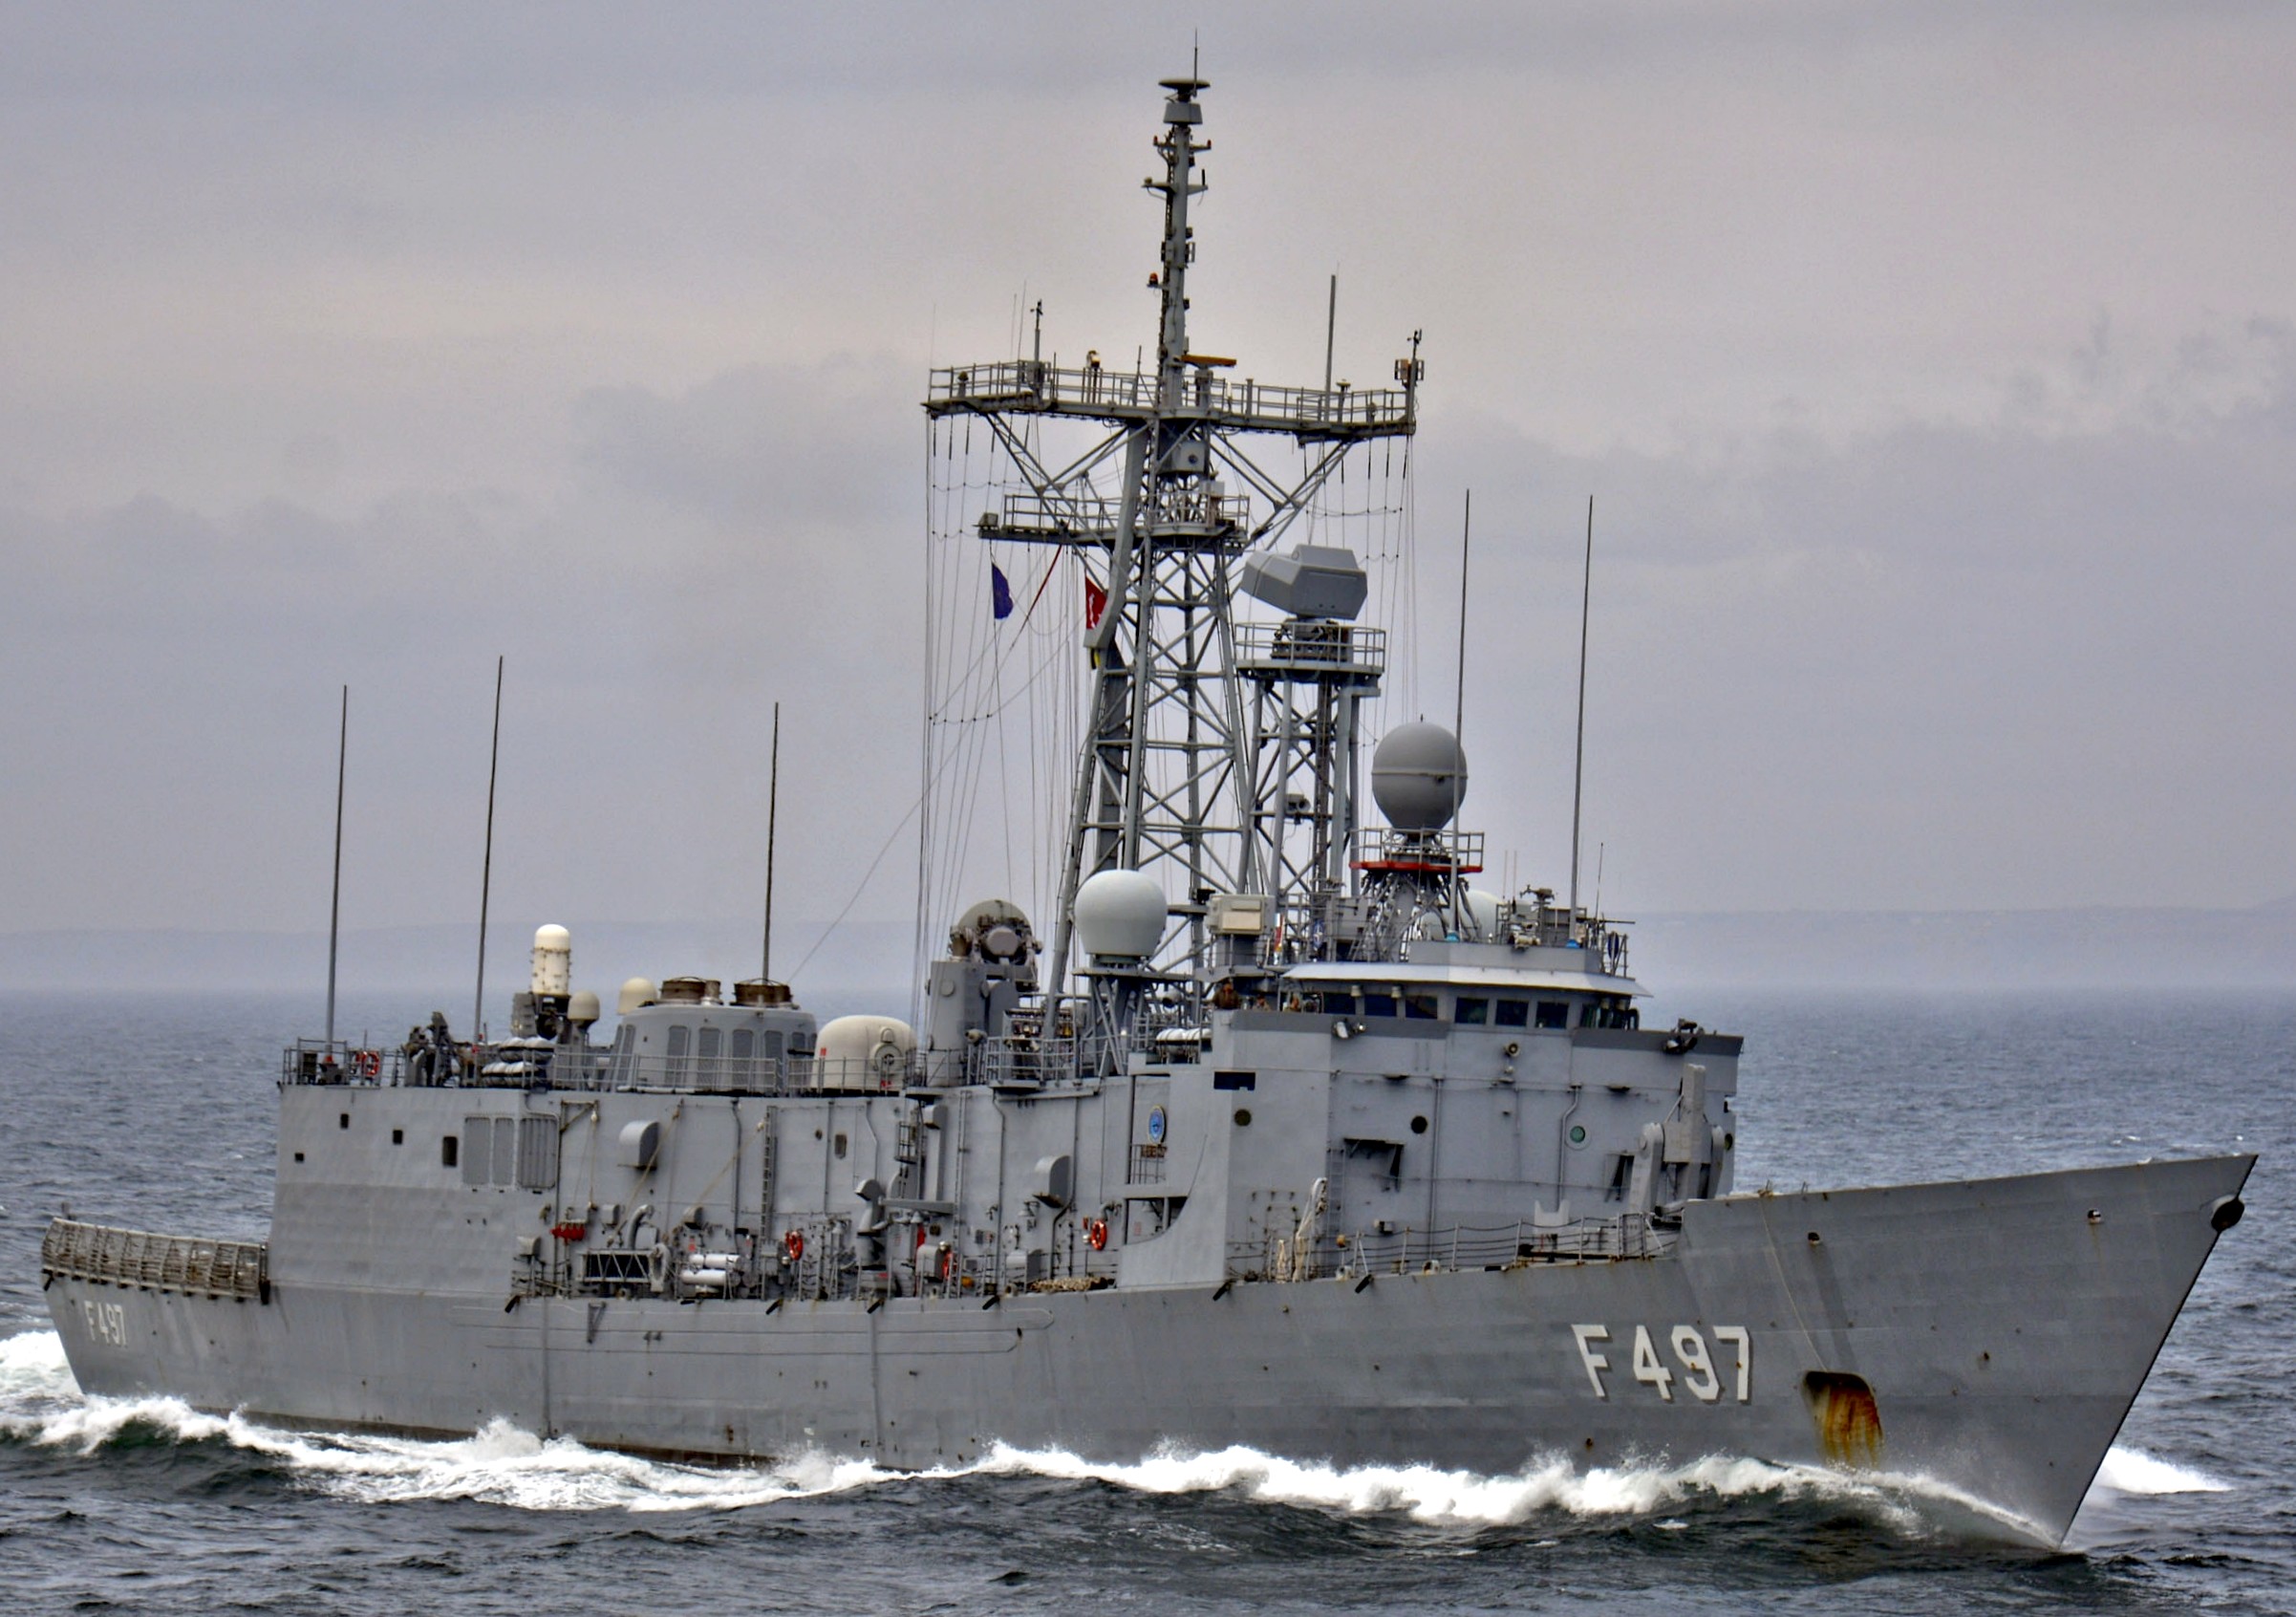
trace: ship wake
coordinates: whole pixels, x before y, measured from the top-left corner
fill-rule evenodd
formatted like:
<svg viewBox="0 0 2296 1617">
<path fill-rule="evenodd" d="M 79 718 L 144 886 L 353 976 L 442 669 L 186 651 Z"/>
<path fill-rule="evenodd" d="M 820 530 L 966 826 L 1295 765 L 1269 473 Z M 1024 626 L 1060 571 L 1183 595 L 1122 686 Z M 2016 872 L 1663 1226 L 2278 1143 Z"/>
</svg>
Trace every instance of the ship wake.
<svg viewBox="0 0 2296 1617">
<path fill-rule="evenodd" d="M 52 1330 L 0 1339 L 0 1441 L 96 1456 L 116 1449 L 162 1445 L 224 1446 L 250 1456 L 302 1484 L 362 1503 L 467 1499 L 532 1511 L 724 1511 L 957 1478 L 1028 1477 L 1158 1496 L 1204 1495 L 1347 1517 L 1394 1517 L 1435 1527 L 1475 1530 L 1555 1520 L 1677 1523 L 1668 1513 L 1724 1501 L 1810 1503 L 1854 1512 L 1908 1537 L 1965 1528 L 1982 1536 L 2027 1536 L 1992 1508 L 1921 1477 L 1831 1472 L 1723 1455 L 1581 1469 L 1559 1457 L 1534 1462 L 1514 1475 L 1492 1477 L 1428 1466 L 1335 1466 L 1286 1459 L 1240 1447 L 1209 1453 L 1165 1452 L 1133 1463 L 1100 1463 L 1060 1451 L 995 1446 L 975 1464 L 899 1473 L 864 1461 L 812 1454 L 771 1464 L 710 1467 L 658 1461 L 533 1434 L 498 1420 L 469 1438 L 428 1441 L 366 1434 L 288 1432 L 236 1415 L 207 1415 L 174 1398 L 88 1398 L 75 1385 L 58 1338 Z M 2092 1492 L 2126 1498 L 2222 1491 L 2224 1483 L 2133 1447 L 2114 1447 Z"/>
</svg>

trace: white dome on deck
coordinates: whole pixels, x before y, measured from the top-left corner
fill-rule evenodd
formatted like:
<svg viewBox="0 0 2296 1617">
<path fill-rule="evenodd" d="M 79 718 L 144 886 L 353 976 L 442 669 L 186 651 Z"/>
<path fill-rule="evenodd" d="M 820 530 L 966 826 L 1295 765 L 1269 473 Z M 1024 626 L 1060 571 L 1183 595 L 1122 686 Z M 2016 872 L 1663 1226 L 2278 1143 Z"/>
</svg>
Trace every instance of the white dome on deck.
<svg viewBox="0 0 2296 1617">
<path fill-rule="evenodd" d="M 1168 913 L 1166 897 L 1155 880 L 1135 870 L 1106 870 L 1090 876 L 1078 890 L 1073 908 L 1074 931 L 1079 945 L 1088 956 L 1138 959 L 1154 953 L 1164 935 Z"/>
<path fill-rule="evenodd" d="M 1396 830 L 1433 831 L 1448 824 L 1465 795 L 1468 774 L 1464 752 L 1455 737 L 1441 725 L 1422 722 L 1401 725 L 1387 734 L 1373 752 L 1372 789 L 1377 805 Z"/>
</svg>

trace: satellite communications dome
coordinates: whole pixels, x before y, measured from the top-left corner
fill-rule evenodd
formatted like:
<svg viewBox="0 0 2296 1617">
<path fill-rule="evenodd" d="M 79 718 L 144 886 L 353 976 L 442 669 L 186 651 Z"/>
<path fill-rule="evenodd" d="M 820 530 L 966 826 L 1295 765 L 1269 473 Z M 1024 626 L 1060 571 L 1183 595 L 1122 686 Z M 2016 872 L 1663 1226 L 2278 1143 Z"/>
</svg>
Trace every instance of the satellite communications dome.
<svg viewBox="0 0 2296 1617">
<path fill-rule="evenodd" d="M 619 991 L 617 1002 L 617 1014 L 626 1016 L 638 1009 L 659 1002 L 659 989 L 652 980 L 642 977 L 634 977 L 626 981 Z"/>
<path fill-rule="evenodd" d="M 1077 892 L 1073 911 L 1075 937 L 1085 954 L 1105 958 L 1140 959 L 1153 954 L 1163 938 L 1168 913 L 1167 901 L 1160 886 L 1150 877 L 1135 870 L 1114 869 L 1098 873 L 1087 879 Z"/>
<path fill-rule="evenodd" d="M 1456 738 L 1441 725 L 1422 722 L 1404 724 L 1390 731 L 1379 744 L 1373 756 L 1372 786 L 1375 801 L 1393 828 L 1407 831 L 1434 831 L 1448 825 L 1464 797 L 1468 780 L 1467 761 Z"/>
</svg>

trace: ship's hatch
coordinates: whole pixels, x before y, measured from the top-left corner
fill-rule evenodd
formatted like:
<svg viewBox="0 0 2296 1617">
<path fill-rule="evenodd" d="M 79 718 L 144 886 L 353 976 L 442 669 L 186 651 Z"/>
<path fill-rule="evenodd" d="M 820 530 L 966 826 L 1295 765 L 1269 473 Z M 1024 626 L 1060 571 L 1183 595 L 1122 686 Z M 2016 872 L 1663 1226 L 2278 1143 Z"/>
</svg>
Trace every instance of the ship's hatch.
<svg viewBox="0 0 2296 1617">
<path fill-rule="evenodd" d="M 1874 1393 L 1864 1377 L 1849 1372 L 1812 1370 L 1803 1377 L 1803 1391 L 1815 1423 L 1820 1454 L 1831 1464 L 1856 1469 L 1876 1469 L 1882 1462 L 1883 1432 Z"/>
<path fill-rule="evenodd" d="M 1386 1140 L 1347 1137 L 1343 1139 L 1344 1160 L 1353 1168 L 1366 1173 L 1379 1189 L 1391 1190 L 1400 1188 L 1403 1144 Z"/>
</svg>

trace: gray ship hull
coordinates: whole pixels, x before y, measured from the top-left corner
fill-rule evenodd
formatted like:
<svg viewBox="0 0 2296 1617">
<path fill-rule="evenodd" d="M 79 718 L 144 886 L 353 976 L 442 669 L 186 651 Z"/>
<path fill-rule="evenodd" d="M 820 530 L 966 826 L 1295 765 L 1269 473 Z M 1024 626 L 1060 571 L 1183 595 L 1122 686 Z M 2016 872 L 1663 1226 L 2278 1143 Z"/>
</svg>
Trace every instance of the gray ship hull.
<svg viewBox="0 0 2296 1617">
<path fill-rule="evenodd" d="M 1723 1454 L 1916 1476 L 1968 1496 L 2011 1533 L 2060 1542 L 2222 1227 L 2254 1159 L 2241 1155 L 1879 1190 L 1727 1197 L 1685 1205 L 1679 1242 L 1658 1257 L 1304 1281 L 1007 1295 L 995 1306 L 968 1298 L 805 1303 L 524 1298 L 293 1283 L 243 1299 L 52 1274 L 50 1305 L 80 1386 L 93 1395 L 171 1394 L 209 1411 L 320 1427 L 462 1434 L 496 1420 L 600 1446 L 712 1458 L 762 1459 L 819 1450 L 909 1468 L 965 1462 L 994 1440 L 1122 1462 L 1169 1445 L 1203 1451 L 1234 1445 L 1338 1464 L 1418 1462 L 1500 1474 L 1553 1454 L 1588 1465 Z"/>
</svg>

